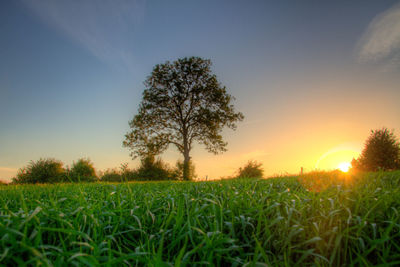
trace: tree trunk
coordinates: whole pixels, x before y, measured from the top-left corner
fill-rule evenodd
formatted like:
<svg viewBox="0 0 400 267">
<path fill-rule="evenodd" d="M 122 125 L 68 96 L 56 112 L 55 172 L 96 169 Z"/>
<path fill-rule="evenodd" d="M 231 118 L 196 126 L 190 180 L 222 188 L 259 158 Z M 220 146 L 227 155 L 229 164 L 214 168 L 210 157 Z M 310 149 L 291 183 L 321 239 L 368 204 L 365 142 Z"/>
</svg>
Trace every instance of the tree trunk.
<svg viewBox="0 0 400 267">
<path fill-rule="evenodd" d="M 183 180 L 191 180 L 190 173 L 190 163 L 189 148 L 188 139 L 186 133 L 186 129 L 184 129 L 183 144 L 184 151 L 183 152 L 184 159 L 183 166 Z"/>
<path fill-rule="evenodd" d="M 189 151 L 185 151 L 184 154 L 183 171 L 183 180 L 191 180 L 190 173 L 190 160 Z"/>
</svg>

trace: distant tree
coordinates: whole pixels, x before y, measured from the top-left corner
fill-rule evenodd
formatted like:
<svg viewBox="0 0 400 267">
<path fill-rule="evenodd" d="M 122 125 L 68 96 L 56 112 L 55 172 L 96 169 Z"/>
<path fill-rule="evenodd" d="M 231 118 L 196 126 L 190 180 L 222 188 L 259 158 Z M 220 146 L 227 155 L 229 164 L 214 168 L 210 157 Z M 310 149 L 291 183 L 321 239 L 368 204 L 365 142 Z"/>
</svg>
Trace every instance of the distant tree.
<svg viewBox="0 0 400 267">
<path fill-rule="evenodd" d="M 225 126 L 232 129 L 236 129 L 236 122 L 243 120 L 244 116 L 240 112 L 236 112 L 232 103 L 234 98 L 226 92 L 226 88 L 219 83 L 216 77 L 211 71 L 211 61 L 196 57 L 178 59 L 172 63 L 168 62 L 155 66 L 151 74 L 145 82 L 145 88 L 142 101 L 137 114 L 129 123 L 131 130 L 125 136 L 124 146 L 132 150 L 132 158 L 158 155 L 166 150 L 171 143 L 182 153 L 184 159 L 183 178 L 186 180 L 190 179 L 190 153 L 193 147 L 193 143 L 196 141 L 204 145 L 208 151 L 216 154 L 226 150 L 227 143 L 223 141 L 221 133 Z"/>
<path fill-rule="evenodd" d="M 363 151 L 358 159 L 353 159 L 352 163 L 352 167 L 355 169 L 367 171 L 388 170 L 400 169 L 400 145 L 398 141 L 393 132 L 392 132 L 386 128 L 383 128 L 378 130 L 372 130 L 370 135 L 365 144 Z"/>
<path fill-rule="evenodd" d="M 100 181 L 105 182 L 122 182 L 126 181 L 119 171 L 114 169 L 109 169 L 105 171 L 100 175 Z"/>
<path fill-rule="evenodd" d="M 257 162 L 258 161 L 250 161 L 243 167 L 239 168 L 238 173 L 238 177 L 247 178 L 260 178 L 264 175 L 263 174 L 262 164 Z"/>
<path fill-rule="evenodd" d="M 140 165 L 135 169 L 129 169 L 127 164 L 121 164 L 120 170 L 112 169 L 106 170 L 101 176 L 100 181 L 115 182 L 138 181 L 146 181 L 151 180 L 155 181 L 164 180 L 174 180 L 178 179 L 175 171 L 168 166 L 169 165 L 160 159 L 162 158 L 157 158 L 154 156 L 148 156 L 141 159 Z"/>
<path fill-rule="evenodd" d="M 62 162 L 51 158 L 45 159 L 39 159 L 37 162 L 31 161 L 28 166 L 22 168 L 18 170 L 17 176 L 13 179 L 13 183 L 33 183 L 31 184 L 40 183 L 52 183 L 61 182 L 65 180 L 65 174 L 66 176 L 65 170 Z"/>
<path fill-rule="evenodd" d="M 124 177 L 116 170 L 114 169 L 108 169 L 100 176 L 100 180 L 103 182 L 121 182 L 125 181 Z"/>
<path fill-rule="evenodd" d="M 70 181 L 74 182 L 93 181 L 97 178 L 95 169 L 93 163 L 89 160 L 91 159 L 83 159 L 83 158 L 78 160 L 78 161 L 73 163 L 72 167 L 68 172 L 68 174 Z"/>
</svg>

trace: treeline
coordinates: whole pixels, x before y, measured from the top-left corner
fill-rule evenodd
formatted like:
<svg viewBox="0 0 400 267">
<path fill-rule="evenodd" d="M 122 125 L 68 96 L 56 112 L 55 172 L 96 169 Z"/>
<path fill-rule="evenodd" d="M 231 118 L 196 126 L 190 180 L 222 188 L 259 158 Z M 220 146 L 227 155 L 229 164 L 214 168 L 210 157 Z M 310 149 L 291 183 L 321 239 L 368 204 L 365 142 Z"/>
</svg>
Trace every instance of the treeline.
<svg viewBox="0 0 400 267">
<path fill-rule="evenodd" d="M 95 182 L 99 181 L 112 182 L 162 180 L 181 180 L 183 177 L 183 164 L 179 161 L 174 169 L 160 159 L 153 156 L 149 156 L 142 159 L 139 167 L 134 169 L 129 169 L 127 164 L 122 164 L 120 169 L 110 169 L 103 172 L 96 172 L 93 162 L 89 159 L 82 158 L 73 163 L 71 167 L 65 167 L 62 161 L 51 158 L 41 159 L 36 161 L 32 161 L 26 166 L 20 169 L 17 174 L 12 180 L 12 183 L 17 184 L 57 183 L 80 182 Z M 194 176 L 194 167 L 192 164 L 191 170 Z"/>
<path fill-rule="evenodd" d="M 12 180 L 12 184 L 34 184 L 57 183 L 99 182 L 115 182 L 140 181 L 184 180 L 183 175 L 184 166 L 183 161 L 178 161 L 173 169 L 160 158 L 156 158 L 153 156 L 149 156 L 142 159 L 139 167 L 134 169 L 129 169 L 127 163 L 121 165 L 120 169 L 111 169 L 101 172 L 97 172 L 91 159 L 84 158 L 80 159 L 73 163 L 71 167 L 65 166 L 62 161 L 51 158 L 41 159 L 36 161 L 32 161 L 26 166 L 20 169 L 17 174 Z M 250 161 L 238 169 L 235 175 L 225 178 L 262 178 L 263 172 L 262 164 L 256 161 Z M 196 177 L 194 165 L 190 161 L 189 172 L 192 177 Z"/>
</svg>

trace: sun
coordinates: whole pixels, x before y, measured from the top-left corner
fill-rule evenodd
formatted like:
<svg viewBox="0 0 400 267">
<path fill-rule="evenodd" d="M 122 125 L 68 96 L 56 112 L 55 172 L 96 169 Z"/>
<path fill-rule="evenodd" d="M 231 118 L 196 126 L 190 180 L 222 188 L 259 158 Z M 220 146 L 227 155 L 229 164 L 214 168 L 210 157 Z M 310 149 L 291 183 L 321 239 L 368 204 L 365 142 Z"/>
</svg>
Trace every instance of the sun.
<svg viewBox="0 0 400 267">
<path fill-rule="evenodd" d="M 325 171 L 334 170 L 340 170 L 343 172 L 348 172 L 351 167 L 350 163 L 353 159 L 358 157 L 360 153 L 355 144 L 356 143 L 344 143 L 331 149 L 325 153 L 320 157 L 316 163 L 315 168 L 317 170 L 327 170 Z"/>
<path fill-rule="evenodd" d="M 348 172 L 351 166 L 351 163 L 347 162 L 342 162 L 338 165 L 337 169 L 341 170 L 343 172 Z"/>
</svg>

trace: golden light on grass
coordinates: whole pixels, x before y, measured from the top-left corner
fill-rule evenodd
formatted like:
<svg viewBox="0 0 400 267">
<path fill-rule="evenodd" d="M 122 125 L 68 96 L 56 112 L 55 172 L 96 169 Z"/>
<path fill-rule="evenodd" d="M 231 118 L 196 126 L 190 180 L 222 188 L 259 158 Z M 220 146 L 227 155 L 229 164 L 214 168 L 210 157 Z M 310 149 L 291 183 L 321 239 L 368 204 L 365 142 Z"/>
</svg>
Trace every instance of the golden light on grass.
<svg viewBox="0 0 400 267">
<path fill-rule="evenodd" d="M 338 169 L 343 172 L 348 172 L 351 167 L 351 163 L 349 162 L 342 162 L 337 166 L 337 170 Z"/>
</svg>

